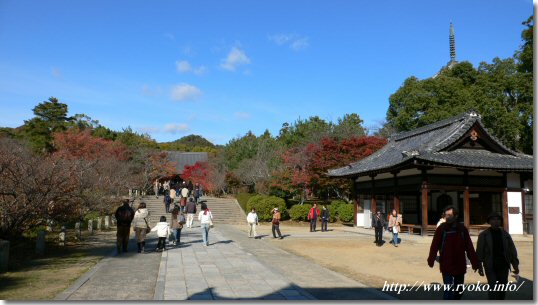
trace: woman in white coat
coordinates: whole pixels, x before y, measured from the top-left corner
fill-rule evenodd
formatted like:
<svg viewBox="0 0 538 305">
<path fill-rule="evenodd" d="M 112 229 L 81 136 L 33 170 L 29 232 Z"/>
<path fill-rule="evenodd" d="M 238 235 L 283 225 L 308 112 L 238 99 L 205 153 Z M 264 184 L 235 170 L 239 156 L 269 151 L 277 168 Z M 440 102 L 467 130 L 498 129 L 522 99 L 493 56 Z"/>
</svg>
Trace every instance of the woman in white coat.
<svg viewBox="0 0 538 305">
<path fill-rule="evenodd" d="M 209 245 L 208 240 L 208 236 L 209 230 L 212 225 L 212 223 L 213 217 L 211 212 L 208 208 L 206 204 L 207 203 L 202 203 L 201 206 L 201 210 L 198 216 L 198 220 L 200 221 L 201 225 L 203 240 L 204 245 L 208 246 Z"/>
</svg>

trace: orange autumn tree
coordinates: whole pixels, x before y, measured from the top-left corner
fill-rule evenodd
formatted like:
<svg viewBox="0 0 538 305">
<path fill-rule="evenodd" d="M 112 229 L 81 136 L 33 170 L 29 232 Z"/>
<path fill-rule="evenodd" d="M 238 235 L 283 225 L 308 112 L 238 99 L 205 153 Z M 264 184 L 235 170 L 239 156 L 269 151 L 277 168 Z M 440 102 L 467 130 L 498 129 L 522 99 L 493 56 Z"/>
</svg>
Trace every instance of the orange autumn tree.
<svg viewBox="0 0 538 305">
<path fill-rule="evenodd" d="M 319 197 L 325 198 L 333 196 L 347 199 L 349 196 L 349 181 L 346 179 L 336 179 L 328 177 L 326 174 L 329 169 L 340 167 L 363 159 L 382 147 L 386 144 L 386 139 L 370 136 L 364 136 L 362 137 L 351 137 L 339 140 L 331 137 L 324 137 L 317 143 L 313 143 L 289 149 L 284 152 L 281 157 L 283 166 L 275 175 L 272 181 L 272 188 L 286 194 L 304 194 L 305 190 L 309 190 Z"/>
</svg>

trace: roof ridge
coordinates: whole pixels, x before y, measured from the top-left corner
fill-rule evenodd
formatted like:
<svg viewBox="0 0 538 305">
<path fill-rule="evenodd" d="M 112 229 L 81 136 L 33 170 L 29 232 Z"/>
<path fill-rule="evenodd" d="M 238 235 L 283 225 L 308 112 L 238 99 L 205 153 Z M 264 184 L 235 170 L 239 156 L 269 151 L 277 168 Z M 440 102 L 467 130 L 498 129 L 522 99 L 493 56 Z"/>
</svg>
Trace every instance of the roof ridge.
<svg viewBox="0 0 538 305">
<path fill-rule="evenodd" d="M 390 140 L 399 141 L 411 137 L 419 135 L 437 129 L 441 128 L 467 118 L 476 118 L 481 117 L 477 113 L 472 110 L 456 115 L 434 123 L 423 126 L 413 130 L 407 131 L 402 132 L 395 135 Z"/>
</svg>

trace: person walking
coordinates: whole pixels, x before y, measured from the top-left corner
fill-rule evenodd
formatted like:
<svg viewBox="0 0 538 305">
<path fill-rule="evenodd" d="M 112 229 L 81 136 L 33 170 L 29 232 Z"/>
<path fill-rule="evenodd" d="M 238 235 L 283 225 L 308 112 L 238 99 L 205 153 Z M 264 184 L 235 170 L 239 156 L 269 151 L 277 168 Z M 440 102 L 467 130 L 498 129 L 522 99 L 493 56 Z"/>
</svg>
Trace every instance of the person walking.
<svg viewBox="0 0 538 305">
<path fill-rule="evenodd" d="M 457 300 L 462 299 L 464 278 L 467 269 L 466 262 L 466 255 L 468 257 L 472 265 L 474 272 L 478 271 L 481 276 L 483 275 L 483 270 L 480 264 L 468 231 L 465 226 L 457 221 L 457 212 L 456 208 L 452 206 L 448 206 L 444 210 L 446 221 L 437 228 L 430 247 L 429 255 L 427 261 L 429 266 L 433 268 L 438 250 L 440 254 L 440 271 L 443 277 L 443 284 L 452 285 L 453 289 L 444 289 L 443 299 L 448 300 Z"/>
<path fill-rule="evenodd" d="M 198 216 L 198 220 L 200 221 L 202 231 L 203 241 L 203 242 L 205 246 L 209 246 L 208 238 L 208 234 L 211 226 L 213 225 L 212 220 L 213 220 L 213 216 L 211 212 L 208 208 L 206 204 L 207 203 L 202 203 L 201 206 L 201 210 Z"/>
<path fill-rule="evenodd" d="M 116 209 L 115 216 L 117 223 L 117 253 L 126 252 L 128 251 L 128 244 L 131 224 L 133 220 L 135 214 L 134 210 L 130 206 L 130 199 L 124 199 L 121 206 Z"/>
<path fill-rule="evenodd" d="M 318 204 L 314 203 L 308 214 L 308 219 L 310 222 L 310 232 L 316 232 L 316 225 L 318 218 L 320 215 L 320 211 L 317 207 L 317 205 Z"/>
<path fill-rule="evenodd" d="M 165 194 L 163 201 L 164 205 L 165 205 L 165 209 L 166 213 L 170 213 L 170 206 L 172 202 L 172 200 L 169 194 Z"/>
<path fill-rule="evenodd" d="M 152 232 L 156 231 L 158 236 L 158 242 L 157 246 L 156 251 L 164 251 L 166 248 L 166 241 L 167 237 L 171 234 L 170 226 L 166 220 L 166 216 L 161 216 L 160 219 L 159 223 L 156 224 L 151 230 Z"/>
<path fill-rule="evenodd" d="M 249 235 L 248 233 L 249 238 L 253 237 L 256 238 L 257 236 L 256 227 L 258 224 L 258 216 L 255 208 L 252 208 L 251 212 L 247 215 L 247 222 L 249 226 Z"/>
<path fill-rule="evenodd" d="M 175 204 L 176 194 L 177 194 L 175 189 L 173 188 L 171 188 L 170 191 L 171 204 Z"/>
<path fill-rule="evenodd" d="M 178 216 L 179 216 L 179 210 L 176 206 L 172 211 L 171 215 L 170 226 L 172 233 L 173 240 L 171 241 L 172 245 L 179 245 L 180 241 L 180 238 L 181 230 L 183 226 L 184 225 L 180 224 Z"/>
<path fill-rule="evenodd" d="M 278 233 L 279 238 L 282 239 L 283 239 L 282 235 L 279 228 L 280 218 L 281 220 L 281 214 L 278 208 L 279 207 L 276 207 L 271 211 L 273 215 L 272 222 L 272 233 L 274 238 L 277 238 L 275 232 Z"/>
<path fill-rule="evenodd" d="M 154 190 L 155 195 L 158 200 L 159 188 L 159 180 L 157 179 L 155 179 L 153 188 Z"/>
<path fill-rule="evenodd" d="M 145 240 L 148 228 L 150 227 L 148 219 L 149 217 L 149 213 L 146 207 L 146 202 L 141 202 L 138 207 L 134 214 L 133 227 L 134 225 L 135 236 L 137 243 L 138 253 L 143 253 L 145 250 Z"/>
<path fill-rule="evenodd" d="M 189 181 L 187 185 L 187 188 L 189 192 L 188 195 L 189 197 L 193 196 L 193 192 L 192 194 L 194 187 L 194 186 L 192 182 L 193 181 Z"/>
<path fill-rule="evenodd" d="M 504 230 L 501 226 L 502 222 L 502 217 L 498 213 L 494 212 L 488 216 L 487 221 L 491 226 L 479 234 L 478 239 L 476 252 L 480 263 L 485 270 L 485 274 L 489 285 L 492 289 L 497 285 L 503 285 L 503 288 L 508 282 L 508 277 L 510 269 L 510 265 L 512 265 L 514 274 L 519 274 L 519 262 L 516 247 L 509 233 Z M 506 292 L 503 290 L 495 292 L 493 289 L 487 292 L 489 300 L 504 300 Z"/>
<path fill-rule="evenodd" d="M 382 236 L 383 234 L 383 230 L 385 226 L 385 220 L 382 216 L 381 211 L 377 210 L 375 214 L 372 219 L 372 226 L 374 227 L 375 231 L 375 242 L 378 247 L 382 246 L 383 240 Z"/>
<path fill-rule="evenodd" d="M 402 215 L 397 213 L 396 209 L 393 209 L 389 218 L 388 224 L 389 230 L 393 235 L 393 241 L 392 239 L 393 246 L 398 247 L 398 234 L 400 231 L 401 226 L 402 222 Z"/>
<path fill-rule="evenodd" d="M 189 191 L 185 182 L 180 192 L 181 197 L 180 198 L 180 204 L 181 212 L 184 212 L 187 201 L 188 195 L 189 195 Z"/>
<path fill-rule="evenodd" d="M 327 226 L 328 228 L 328 223 L 330 219 L 330 213 L 328 208 L 324 205 L 322 206 L 321 217 L 321 231 L 324 232 L 324 231 L 327 232 L 328 231 Z"/>
<path fill-rule="evenodd" d="M 203 196 L 202 187 L 199 183 L 196 183 L 194 187 L 194 198 L 196 205 L 198 202 L 199 198 L 201 198 Z"/>
<path fill-rule="evenodd" d="M 194 202 L 193 198 L 189 198 L 189 201 L 186 206 L 187 220 L 186 219 L 187 228 L 192 228 L 192 225 L 194 217 L 197 211 L 197 207 L 195 202 Z"/>
</svg>

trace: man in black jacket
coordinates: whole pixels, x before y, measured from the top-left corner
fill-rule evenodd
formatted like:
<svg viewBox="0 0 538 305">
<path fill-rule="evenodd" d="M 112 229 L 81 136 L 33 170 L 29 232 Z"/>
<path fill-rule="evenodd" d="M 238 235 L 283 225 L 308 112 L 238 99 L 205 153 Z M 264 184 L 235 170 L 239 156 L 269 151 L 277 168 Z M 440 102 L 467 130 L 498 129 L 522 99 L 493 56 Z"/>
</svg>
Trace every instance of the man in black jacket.
<svg viewBox="0 0 538 305">
<path fill-rule="evenodd" d="M 375 229 L 375 242 L 377 246 L 381 246 L 382 244 L 382 238 L 383 230 L 385 226 L 385 221 L 383 217 L 382 216 L 380 211 L 377 211 L 372 220 L 372 225 Z"/>
<path fill-rule="evenodd" d="M 115 217 L 117 222 L 117 251 L 119 255 L 122 249 L 123 252 L 127 252 L 128 243 L 129 239 L 131 223 L 134 217 L 134 210 L 130 207 L 129 203 L 129 199 L 123 199 L 123 205 L 118 208 L 115 213 Z"/>
</svg>

